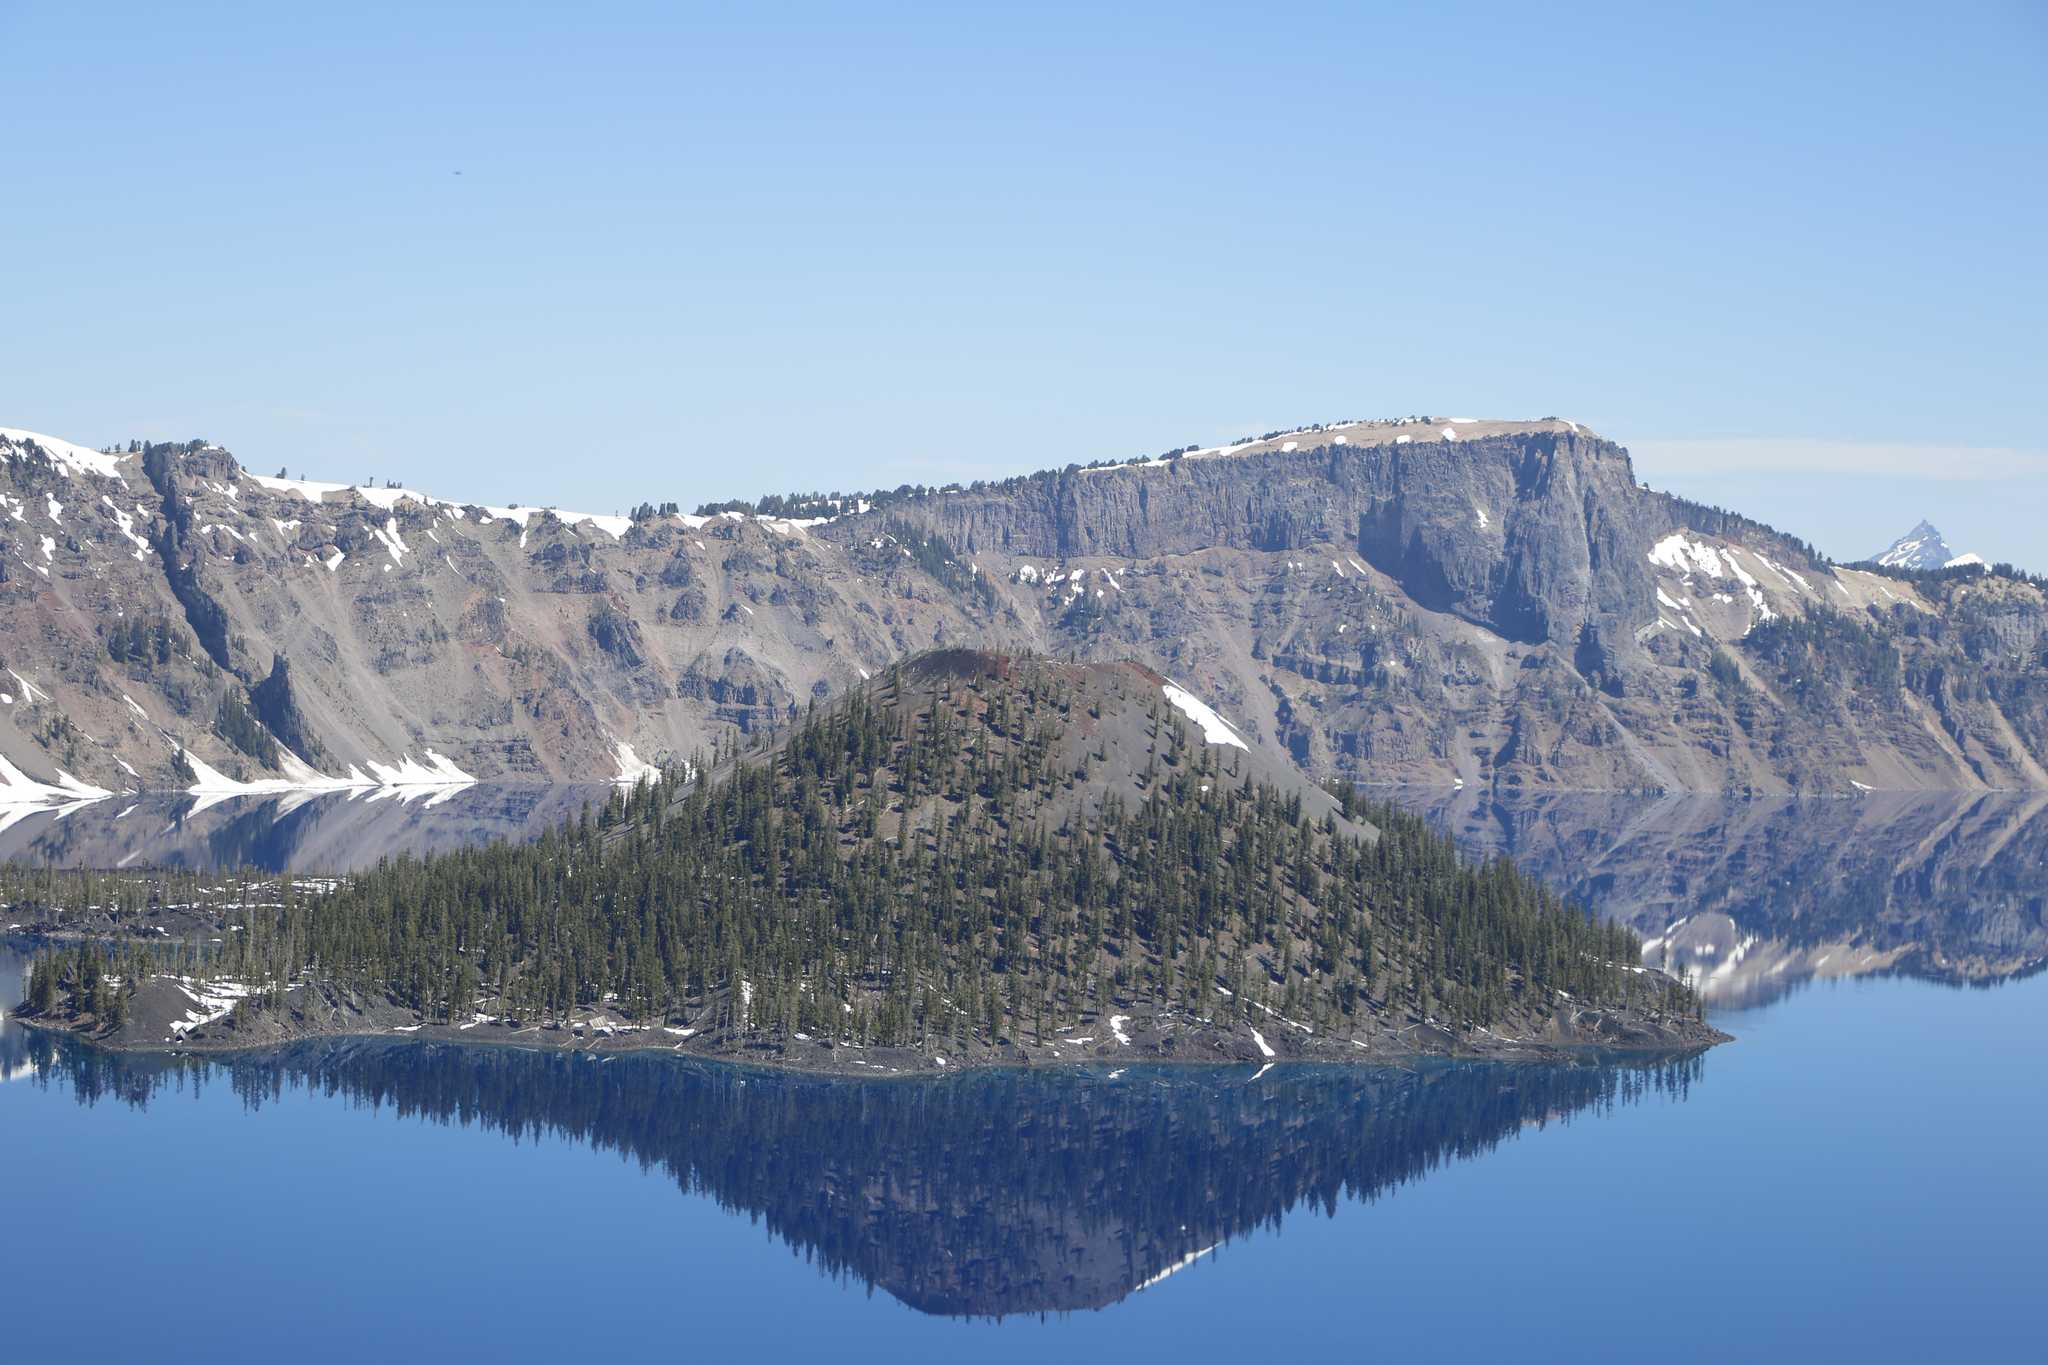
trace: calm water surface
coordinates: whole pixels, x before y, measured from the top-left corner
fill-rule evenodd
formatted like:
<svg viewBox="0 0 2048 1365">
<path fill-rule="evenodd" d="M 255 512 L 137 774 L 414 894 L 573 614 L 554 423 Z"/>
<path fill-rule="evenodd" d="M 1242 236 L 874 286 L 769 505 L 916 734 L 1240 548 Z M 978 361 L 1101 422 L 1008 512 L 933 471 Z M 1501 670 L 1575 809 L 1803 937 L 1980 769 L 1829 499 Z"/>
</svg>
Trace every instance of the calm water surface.
<svg viewBox="0 0 2048 1365">
<path fill-rule="evenodd" d="M 0 1024 L 0 1156 L 7 1174 L 0 1258 L 12 1350 L 78 1357 L 584 1359 L 606 1352 L 853 1359 L 1213 1359 L 1291 1344 L 1419 1359 L 2038 1358 L 2048 1101 L 2039 1045 L 2048 1023 L 2037 812 L 1995 803 L 1836 812 L 1756 806 L 1576 811 L 1446 805 L 1438 817 L 1499 841 L 1647 933 L 1669 924 L 1737 1042 L 1695 1059 L 1652 1066 L 1192 1069 L 976 1074 L 938 1081 L 834 1082 L 637 1056 L 602 1062 L 505 1050 L 346 1040 L 227 1060 L 117 1058 Z M 0 990 L 17 992 L 22 957 L 0 949 Z"/>
</svg>

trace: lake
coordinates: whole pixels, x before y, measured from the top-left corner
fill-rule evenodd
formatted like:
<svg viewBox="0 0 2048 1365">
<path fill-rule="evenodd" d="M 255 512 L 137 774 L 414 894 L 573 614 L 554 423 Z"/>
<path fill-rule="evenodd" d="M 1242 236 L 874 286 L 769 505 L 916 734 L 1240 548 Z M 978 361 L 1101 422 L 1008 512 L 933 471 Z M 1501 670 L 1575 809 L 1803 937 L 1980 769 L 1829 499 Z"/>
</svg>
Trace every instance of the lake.
<svg viewBox="0 0 2048 1365">
<path fill-rule="evenodd" d="M 2048 1023 L 2042 804 L 2025 798 L 1770 802 L 1564 798 L 1503 802 L 1462 794 L 1411 798 L 1480 851 L 1505 850 L 1649 937 L 1652 959 L 1693 975 L 1736 1042 L 1694 1059 L 1534 1067 L 1471 1063 L 1392 1068 L 1093 1068 L 867 1082 L 801 1077 L 638 1054 L 611 1060 L 387 1040 L 330 1040 L 228 1059 L 125 1058 L 0 1024 L 0 1154 L 10 1175 L 1 1255 L 14 1351 L 132 1357 L 579 1359 L 612 1352 L 852 1359 L 1209 1359 L 1290 1344 L 1419 1359 L 1905 1359 L 2033 1356 L 2048 1207 L 2040 1040 Z M 334 829 L 261 835 L 261 819 L 213 809 L 190 818 L 195 863 L 211 848 L 335 850 Z M 562 796 L 464 817 L 512 837 L 576 803 Z M 425 848 L 473 836 L 417 807 L 395 825 Z M 18 995 L 23 956 L 0 948 L 0 991 Z M 77 847 L 108 847 L 106 829 L 81 824 Z M 175 842 L 160 821 L 148 827 L 152 859 Z"/>
</svg>

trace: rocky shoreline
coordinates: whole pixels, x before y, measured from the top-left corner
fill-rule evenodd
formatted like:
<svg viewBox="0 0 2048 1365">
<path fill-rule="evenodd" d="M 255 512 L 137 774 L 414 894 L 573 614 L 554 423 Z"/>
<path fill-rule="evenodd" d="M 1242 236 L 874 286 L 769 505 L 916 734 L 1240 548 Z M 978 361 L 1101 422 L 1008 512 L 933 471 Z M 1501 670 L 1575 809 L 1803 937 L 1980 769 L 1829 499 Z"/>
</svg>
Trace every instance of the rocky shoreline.
<svg viewBox="0 0 2048 1365">
<path fill-rule="evenodd" d="M 24 1026 L 71 1034 L 94 1046 L 133 1053 L 228 1053 L 253 1051 L 320 1037 L 385 1037 L 609 1056 L 653 1050 L 698 1059 L 842 1076 L 936 1075 L 978 1068 L 1116 1064 L 1395 1064 L 1427 1058 L 1572 1062 L 1596 1053 L 1681 1054 L 1729 1042 L 1731 1037 L 1696 1019 L 1561 1004 L 1548 1018 L 1513 1029 L 1453 1028 L 1432 1022 L 1385 1028 L 1360 1038 L 1333 1038 L 1278 1017 L 1197 1019 L 1177 1010 L 1156 1012 L 1136 1003 L 1080 1022 L 1042 1041 L 989 1044 L 934 1038 L 922 1046 L 863 1045 L 803 1035 L 771 1036 L 730 1027 L 636 1023 L 608 1009 L 579 1010 L 572 1019 L 530 1022 L 479 1015 L 467 1023 L 428 1021 L 406 1007 L 321 983 L 298 983 L 284 994 L 282 1009 L 243 1007 L 250 993 L 238 984 L 159 975 L 143 982 L 127 997 L 121 1022 L 112 1028 L 92 1016 L 12 1014 Z M 722 1012 L 711 1006 L 696 1015 L 708 1021 Z"/>
</svg>

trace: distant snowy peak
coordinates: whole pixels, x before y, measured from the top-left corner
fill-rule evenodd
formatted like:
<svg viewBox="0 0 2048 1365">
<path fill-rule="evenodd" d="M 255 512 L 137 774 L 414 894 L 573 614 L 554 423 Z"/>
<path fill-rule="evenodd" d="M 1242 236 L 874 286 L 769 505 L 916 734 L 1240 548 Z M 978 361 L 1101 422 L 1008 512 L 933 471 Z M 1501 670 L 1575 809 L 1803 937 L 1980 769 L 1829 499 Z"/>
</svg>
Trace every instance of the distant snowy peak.
<svg viewBox="0 0 2048 1365">
<path fill-rule="evenodd" d="M 1922 520 L 1908 532 L 1872 558 L 1872 562 L 1882 567 L 1913 569 L 1933 569 L 1941 567 L 1954 555 L 1938 530 L 1929 522 Z"/>
<path fill-rule="evenodd" d="M 1913 570 L 1929 570 L 1963 565 L 1984 564 L 1984 560 L 1974 553 L 1956 554 L 1932 524 L 1924 520 L 1869 561 L 1877 566 Z"/>
</svg>

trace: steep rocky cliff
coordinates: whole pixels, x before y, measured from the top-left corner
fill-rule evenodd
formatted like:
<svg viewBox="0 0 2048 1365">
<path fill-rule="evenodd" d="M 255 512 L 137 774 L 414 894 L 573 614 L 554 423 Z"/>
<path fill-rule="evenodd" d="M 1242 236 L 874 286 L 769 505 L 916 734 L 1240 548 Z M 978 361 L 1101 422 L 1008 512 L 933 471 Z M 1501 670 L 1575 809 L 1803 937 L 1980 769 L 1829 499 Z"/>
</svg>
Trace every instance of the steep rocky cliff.
<svg viewBox="0 0 2048 1365">
<path fill-rule="evenodd" d="M 458 503 L 394 487 L 352 487 L 250 475 L 224 450 L 198 442 L 104 455 L 22 432 L 0 432 L 0 801 L 96 789 L 610 779 L 776 726 L 897 658 L 936 645 L 972 645 L 1144 662 L 1177 679 L 1248 733 L 1318 777 L 1511 787 L 1808 790 L 2048 786 L 2048 607 L 2038 583 L 1976 569 L 1921 576 L 1833 567 L 1770 528 L 1642 488 L 1623 449 L 1574 423 L 1407 419 L 1313 427 L 1221 448 L 856 503 L 829 516 L 603 516 Z"/>
</svg>

